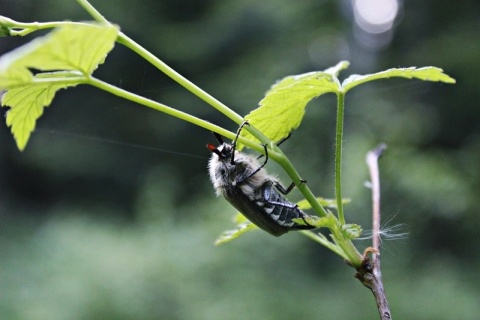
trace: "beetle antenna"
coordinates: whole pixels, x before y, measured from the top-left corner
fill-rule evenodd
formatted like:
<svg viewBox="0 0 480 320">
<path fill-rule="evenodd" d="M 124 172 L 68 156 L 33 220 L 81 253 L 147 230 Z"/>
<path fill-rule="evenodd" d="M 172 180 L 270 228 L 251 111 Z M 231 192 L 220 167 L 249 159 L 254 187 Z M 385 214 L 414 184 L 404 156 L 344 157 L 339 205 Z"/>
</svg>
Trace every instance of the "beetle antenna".
<svg viewBox="0 0 480 320">
<path fill-rule="evenodd" d="M 212 133 L 220 144 L 223 144 L 224 142 L 224 141 L 221 135 L 215 132 L 212 132 Z"/>
</svg>

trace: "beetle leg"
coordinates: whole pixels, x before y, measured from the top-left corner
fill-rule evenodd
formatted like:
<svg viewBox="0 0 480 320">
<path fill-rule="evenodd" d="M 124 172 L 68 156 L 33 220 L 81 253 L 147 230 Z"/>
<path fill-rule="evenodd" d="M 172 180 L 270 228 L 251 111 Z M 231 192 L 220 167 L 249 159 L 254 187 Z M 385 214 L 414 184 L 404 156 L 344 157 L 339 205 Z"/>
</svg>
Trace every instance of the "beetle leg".
<svg viewBox="0 0 480 320">
<path fill-rule="evenodd" d="M 276 189 L 283 194 L 286 195 L 292 191 L 295 186 L 295 183 L 293 182 L 286 188 L 282 186 L 279 182 L 276 182 L 275 185 Z M 301 179 L 300 181 L 300 185 L 308 182 L 305 180 Z"/>
<path fill-rule="evenodd" d="M 267 164 L 268 160 L 268 154 L 267 145 L 263 145 L 265 152 L 266 157 L 264 163 L 247 176 L 240 180 L 235 183 L 240 184 L 246 181 L 258 172 Z"/>
<path fill-rule="evenodd" d="M 291 137 L 292 134 L 290 133 L 289 132 L 288 136 L 280 140 L 276 143 L 276 146 L 279 146 L 280 145 Z M 260 155 L 256 158 L 259 159 L 261 158 L 265 155 Z"/>
<path fill-rule="evenodd" d="M 283 138 L 276 143 L 277 146 L 279 146 L 284 142 L 288 140 L 291 136 L 293 134 L 289 133 L 285 138 Z"/>
</svg>

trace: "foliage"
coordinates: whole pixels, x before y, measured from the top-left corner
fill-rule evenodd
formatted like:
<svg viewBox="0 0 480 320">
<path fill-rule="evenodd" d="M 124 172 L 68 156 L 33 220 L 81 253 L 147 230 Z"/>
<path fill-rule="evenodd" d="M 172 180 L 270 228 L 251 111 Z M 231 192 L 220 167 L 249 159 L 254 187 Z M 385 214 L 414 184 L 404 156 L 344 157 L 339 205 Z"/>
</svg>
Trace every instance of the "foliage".
<svg viewBox="0 0 480 320">
<path fill-rule="evenodd" d="M 462 176 L 462 172 L 470 168 L 474 168 L 475 161 L 471 162 L 470 163 L 471 159 L 467 161 L 465 158 L 459 156 L 454 158 L 457 159 L 461 158 L 463 159 L 461 167 L 457 168 L 455 164 L 456 162 L 452 164 L 455 170 L 451 171 L 452 167 L 445 167 L 445 159 L 453 159 L 451 158 L 447 158 L 447 155 L 442 153 L 433 153 L 429 159 L 425 158 L 419 160 L 421 161 L 417 163 L 415 161 L 415 149 L 410 149 L 410 146 L 407 150 L 401 149 L 396 151 L 395 155 L 397 159 L 401 159 L 404 166 L 400 169 L 393 170 L 394 163 L 388 163 L 387 165 L 390 169 L 389 174 L 392 178 L 393 176 L 397 182 L 393 182 L 391 186 L 392 190 L 405 190 L 405 193 L 395 193 L 395 198 L 391 200 L 396 200 L 401 201 L 409 198 L 406 196 L 413 196 L 417 201 L 413 203 L 407 201 L 402 204 L 406 205 L 411 206 L 413 210 L 407 210 L 406 216 L 415 216 L 415 223 L 411 223 L 412 228 L 418 228 L 417 231 L 422 228 L 428 228 L 428 236 L 432 237 L 428 243 L 435 245 L 436 241 L 434 241 L 434 234 L 436 234 L 433 227 L 425 222 L 428 218 L 426 217 L 431 217 L 430 209 L 429 205 L 437 203 L 434 209 L 436 214 L 441 215 L 446 215 L 446 212 L 450 212 L 450 208 L 457 213 L 456 214 L 460 215 L 462 210 L 467 204 L 469 200 L 469 191 L 471 192 L 473 191 L 464 186 L 457 189 L 458 185 L 457 180 Z M 391 130 L 387 130 L 383 131 L 378 129 L 386 125 L 379 120 L 378 123 L 374 123 L 378 113 L 378 117 L 379 119 L 381 114 L 385 120 L 385 115 L 391 116 L 387 111 L 392 110 L 391 105 L 385 102 L 385 98 L 377 102 L 383 108 L 378 108 L 374 101 L 370 104 L 364 104 L 369 106 L 363 109 L 373 108 L 371 109 L 376 111 L 370 113 L 371 118 L 367 119 L 377 126 L 372 129 L 372 130 L 378 137 L 379 131 L 381 135 L 385 132 L 386 135 L 390 135 L 389 138 L 395 135 L 401 136 L 401 132 L 399 128 L 402 126 L 405 128 L 409 128 L 412 129 L 408 132 L 402 135 L 406 138 L 415 136 L 415 133 L 419 132 L 419 130 L 426 130 L 430 127 L 429 122 L 432 119 L 426 119 L 430 120 L 421 122 L 420 120 L 426 120 L 412 117 L 418 114 L 411 111 L 414 109 L 418 112 L 424 111 L 424 107 L 419 109 L 415 109 L 419 105 L 406 106 L 399 111 L 395 123 L 389 123 Z M 430 61 L 427 58 L 426 51 L 431 43 L 432 42 L 425 41 L 420 47 L 418 51 L 416 49 L 417 58 L 421 59 L 414 59 L 413 55 L 405 56 L 405 60 L 398 59 L 404 64 L 411 65 L 412 60 L 414 64 L 419 61 L 429 61 L 426 63 L 430 63 L 434 60 L 437 65 L 450 66 L 449 69 L 454 68 L 450 62 L 446 63 L 442 61 L 440 55 L 438 57 L 440 61 L 436 58 Z M 454 184 L 450 183 L 451 179 L 445 183 L 435 183 L 433 186 L 430 180 L 444 177 L 445 173 L 449 178 L 453 178 Z M 228 81 L 224 81 L 225 78 L 215 79 L 216 73 L 215 76 L 210 77 L 207 81 L 209 81 L 209 88 L 215 87 L 215 83 L 218 85 L 223 79 L 224 84 Z M 423 282 L 425 288 L 431 288 L 434 290 L 440 286 L 440 282 L 432 279 L 430 284 Z M 428 179 L 421 179 L 422 170 L 418 168 L 427 168 L 431 174 Z M 441 198 L 446 199 L 440 203 L 436 200 L 436 194 L 440 188 L 441 194 L 447 196 Z M 244 91 L 240 90 L 239 86 L 232 86 L 236 89 L 230 89 L 231 91 L 235 90 L 237 99 Z M 393 205 L 393 211 L 401 210 L 400 215 L 405 213 L 403 206 L 397 206 Z M 236 70 L 231 70 L 233 68 L 230 68 L 231 74 L 229 74 L 228 80 L 236 81 L 234 71 Z M 475 170 L 469 171 L 470 173 L 468 174 L 469 180 L 475 181 Z M 475 151 L 475 145 L 473 140 L 467 145 L 464 147 L 469 147 L 471 151 Z M 357 137 L 351 136 L 347 139 L 352 143 L 360 141 Z M 352 181 L 352 177 L 354 179 L 357 177 L 354 175 L 346 175 L 350 178 L 348 183 L 355 184 L 357 181 L 356 180 Z M 424 247 L 419 245 L 416 249 L 411 247 L 410 254 L 415 255 L 411 252 L 420 252 L 420 247 Z M 292 65 L 291 68 L 295 70 L 302 70 L 303 66 L 296 65 Z M 31 152 L 26 154 L 32 154 L 32 151 L 39 150 L 35 148 L 35 144 L 28 146 L 33 149 L 26 150 Z M 419 194 L 411 190 L 417 190 L 414 188 L 419 188 L 420 187 L 423 191 Z M 409 172 L 410 169 L 414 169 L 415 174 L 409 174 L 405 175 L 405 172 Z M 261 64 L 260 60 L 269 54 L 264 54 L 258 57 L 259 61 L 258 63 Z M 449 131 L 451 135 L 457 134 L 459 130 L 453 130 Z M 461 190 L 461 195 L 457 196 L 455 194 L 456 190 Z M 427 195 L 428 197 L 427 201 L 422 200 L 423 195 Z M 10 33 L 10 29 L 3 27 L 2 29 L 3 31 L 7 30 L 9 31 L 4 33 Z M 161 39 L 164 41 L 158 41 L 161 45 L 165 45 L 165 39 Z M 443 230 L 445 230 L 448 228 L 443 228 L 442 233 L 442 239 L 445 239 Z M 400 144 L 405 143 L 402 139 L 396 141 L 400 143 Z M 226 99 L 231 99 L 237 103 L 241 104 L 244 101 L 238 102 L 231 98 Z M 354 213 L 360 213 L 355 206 Z M 396 65 L 400 62 L 395 61 L 390 63 Z M 362 149 L 366 144 L 362 144 L 358 149 Z M 446 299 L 442 301 L 447 301 L 446 304 L 452 299 Z M 398 252 L 394 252 L 398 256 L 402 256 L 402 254 L 398 254 Z M 39 133 L 39 139 L 42 139 L 41 133 Z M 443 207 L 442 203 L 446 203 L 448 205 Z M 354 111 L 357 116 L 359 113 L 359 111 Z M 264 78 L 271 78 L 271 74 Z M 454 199 L 454 202 L 447 200 L 448 199 Z M 410 127 L 410 122 L 404 122 L 408 120 L 412 122 Z M 263 88 L 267 86 L 267 85 L 261 86 L 259 87 Z M 222 89 L 226 92 L 228 92 L 228 89 Z M 402 220 L 407 217 L 402 216 L 401 221 Z M 290 251 L 291 255 L 295 255 L 296 252 L 291 253 Z M 259 236 L 256 235 L 251 237 L 255 238 Z M 345 148 L 348 150 L 348 143 Z M 349 196 L 352 195 L 349 189 Z M 355 61 L 353 67 L 356 68 Z M 320 122 L 320 125 L 324 124 L 324 122 Z M 423 149 L 424 144 L 420 144 Z M 308 181 L 311 183 L 316 183 L 313 181 Z M 462 238 L 460 235 L 456 239 Z M 456 297 L 453 293 L 451 297 Z M 419 53 L 424 52 L 423 56 Z M 277 141 L 278 139 L 272 139 L 271 140 Z M 273 78 L 278 77 L 276 74 Z M 401 271 L 400 267 L 398 272 L 402 272 Z M 424 277 L 423 280 L 428 282 Z M 178 39 L 182 37 L 174 37 Z M 423 47 L 424 51 L 420 51 Z M 241 69 L 240 65 L 237 69 Z M 459 68 L 457 72 L 460 72 L 460 68 Z M 465 99 L 468 95 L 464 95 Z M 462 125 L 462 129 L 466 127 Z M 326 131 L 322 127 L 321 130 Z M 393 201 L 389 201 L 390 203 L 394 203 Z M 324 259 L 321 263 L 325 263 Z M 423 279 L 417 279 L 417 280 L 421 281 Z M 443 41 L 438 42 L 443 44 Z M 199 66 L 203 63 L 198 63 Z M 458 208 L 453 210 L 453 207 Z M 469 166 L 468 163 L 473 164 Z M 214 211 L 211 209 L 210 213 Z M 224 211 L 218 210 L 222 213 Z M 356 214 L 355 219 L 358 218 Z M 117 18 L 118 21 L 121 18 Z M 177 62 L 181 60 L 181 57 Z M 457 61 L 454 58 L 453 61 Z M 406 63 L 405 61 L 411 61 Z M 209 65 L 206 62 L 205 65 Z M 461 70 L 469 69 L 465 68 Z M 283 71 L 285 69 L 279 69 Z M 283 74 L 289 74 L 284 72 Z M 459 105 L 463 105 L 460 102 Z M 466 155 L 463 152 L 462 155 Z M 322 180 L 321 183 L 325 183 Z M 247 239 L 242 241 L 248 241 Z M 450 271 L 448 274 L 452 274 Z M 436 282 L 436 285 L 432 284 Z M 325 283 L 324 286 L 328 286 Z M 474 291 L 472 295 L 474 297 Z M 328 174 L 331 175 L 330 171 Z M 440 275 L 438 278 L 441 279 Z M 346 169 L 347 171 L 351 169 Z M 427 235 L 425 233 L 425 238 Z M 432 300 L 434 299 L 432 295 Z M 417 46 L 414 47 L 417 49 Z M 232 82 L 228 82 L 230 84 Z M 282 135 L 281 133 L 278 135 Z M 412 163 L 414 164 L 412 167 Z M 172 242 L 176 240 L 172 240 Z M 422 263 L 426 263 L 425 261 Z M 412 50 L 413 52 L 413 45 Z M 458 169 L 463 168 L 465 169 Z M 397 187 L 404 187 L 400 188 Z M 265 61 L 262 62 L 265 63 Z M 305 118 L 308 119 L 308 117 Z M 464 189 L 467 188 L 467 190 Z M 461 228 L 461 226 L 458 227 Z"/>
<path fill-rule="evenodd" d="M 443 73 L 442 69 L 434 67 L 414 68 L 395 68 L 373 74 L 361 75 L 352 75 L 345 79 L 341 85 L 337 77 L 340 71 L 347 68 L 350 63 L 343 61 L 334 66 L 321 72 L 314 72 L 286 77 L 274 84 L 259 103 L 259 107 L 248 114 L 245 118 L 271 140 L 279 141 L 287 137 L 293 130 L 298 128 L 303 118 L 307 104 L 314 99 L 324 94 L 331 93 L 337 94 L 346 92 L 361 84 L 371 81 L 385 79 L 393 77 L 401 77 L 411 79 L 418 79 L 426 81 L 439 81 L 447 83 L 455 83 L 454 79 Z M 242 135 L 249 139 L 254 139 L 248 132 Z"/>
</svg>

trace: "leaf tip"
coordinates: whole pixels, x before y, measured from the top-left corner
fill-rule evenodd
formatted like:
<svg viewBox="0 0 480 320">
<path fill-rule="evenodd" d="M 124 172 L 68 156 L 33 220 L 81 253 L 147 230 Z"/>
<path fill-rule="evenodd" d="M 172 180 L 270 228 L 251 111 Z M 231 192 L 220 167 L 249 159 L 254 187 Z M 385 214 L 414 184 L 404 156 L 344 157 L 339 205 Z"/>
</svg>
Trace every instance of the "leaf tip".
<svg viewBox="0 0 480 320">
<path fill-rule="evenodd" d="M 28 141 L 28 139 L 24 139 L 20 140 L 21 139 L 15 139 L 16 141 L 17 147 L 21 153 L 22 152 L 23 152 L 26 147 L 26 145 Z"/>
<path fill-rule="evenodd" d="M 28 131 L 20 132 L 16 131 L 12 126 L 12 130 L 11 130 L 14 137 L 15 142 L 19 151 L 23 152 L 25 149 L 30 137 L 32 131 Z"/>
</svg>

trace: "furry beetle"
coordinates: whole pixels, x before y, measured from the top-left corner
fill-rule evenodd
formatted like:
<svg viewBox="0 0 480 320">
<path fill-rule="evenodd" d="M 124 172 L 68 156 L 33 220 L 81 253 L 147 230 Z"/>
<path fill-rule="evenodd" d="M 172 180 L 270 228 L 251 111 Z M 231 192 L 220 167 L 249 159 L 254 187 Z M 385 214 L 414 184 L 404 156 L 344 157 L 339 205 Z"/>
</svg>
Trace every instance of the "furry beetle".
<svg viewBox="0 0 480 320">
<path fill-rule="evenodd" d="M 280 236 L 292 230 L 300 230 L 313 229 L 313 226 L 295 223 L 292 219 L 299 218 L 303 219 L 308 216 L 295 204 L 282 197 L 291 191 L 294 187 L 293 183 L 287 188 L 283 187 L 275 176 L 269 175 L 264 168 L 268 160 L 268 152 L 265 144 L 265 161 L 261 166 L 256 157 L 235 150 L 237 140 L 243 127 L 249 123 L 244 122 L 237 132 L 236 138 L 231 144 L 225 143 L 220 135 L 214 133 L 220 144 L 218 147 L 208 143 L 207 147 L 212 153 L 208 166 L 210 179 L 216 191 L 217 196 L 222 196 L 250 221 L 263 230 L 275 236 Z"/>
</svg>

